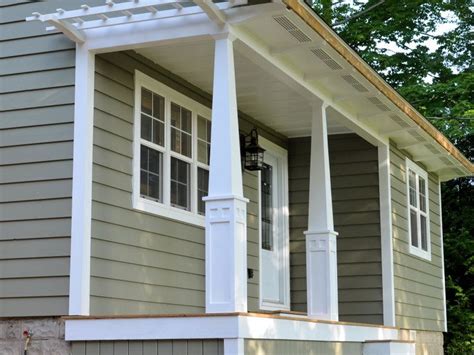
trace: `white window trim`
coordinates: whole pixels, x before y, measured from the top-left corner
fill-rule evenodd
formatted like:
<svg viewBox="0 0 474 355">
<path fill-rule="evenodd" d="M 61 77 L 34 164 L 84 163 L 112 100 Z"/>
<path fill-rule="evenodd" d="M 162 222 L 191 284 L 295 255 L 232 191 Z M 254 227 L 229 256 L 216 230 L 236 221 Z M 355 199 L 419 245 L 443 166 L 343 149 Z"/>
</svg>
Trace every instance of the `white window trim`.
<svg viewBox="0 0 474 355">
<path fill-rule="evenodd" d="M 136 70 L 135 75 L 134 129 L 133 144 L 133 182 L 132 205 L 134 209 L 191 224 L 203 227 L 205 226 L 205 216 L 198 214 L 197 209 L 197 167 L 208 167 L 197 161 L 197 115 L 207 118 L 211 118 L 211 110 L 207 107 L 195 101 L 160 82 Z M 176 153 L 171 152 L 170 145 L 170 119 L 169 104 L 165 103 L 165 147 L 160 147 L 159 151 L 163 152 L 163 170 L 162 174 L 163 184 L 163 203 L 140 197 L 140 147 L 142 143 L 141 136 L 141 88 L 143 87 L 165 98 L 165 102 L 171 101 L 192 111 L 192 154 L 193 158 L 187 158 Z M 191 211 L 183 210 L 170 205 L 170 157 L 178 155 L 180 160 L 191 163 L 191 188 L 190 195 Z M 145 145 L 152 147 L 156 145 L 147 142 Z"/>
<path fill-rule="evenodd" d="M 406 157 L 406 183 L 407 203 L 408 241 L 410 253 L 421 258 L 431 261 L 431 247 L 430 224 L 430 216 L 429 193 L 429 181 L 427 172 L 418 165 Z M 417 235 L 419 248 L 412 245 L 411 225 L 410 221 L 411 215 L 410 193 L 409 188 L 409 170 L 411 170 L 424 179 L 426 183 L 426 193 L 425 197 L 426 211 L 426 217 L 427 251 L 423 250 L 421 244 L 421 223 L 417 222 Z M 417 200 L 419 197 L 419 189 L 418 187 L 419 181 L 417 177 L 416 184 Z M 417 210 L 420 211 L 419 200 L 417 206 Z"/>
</svg>

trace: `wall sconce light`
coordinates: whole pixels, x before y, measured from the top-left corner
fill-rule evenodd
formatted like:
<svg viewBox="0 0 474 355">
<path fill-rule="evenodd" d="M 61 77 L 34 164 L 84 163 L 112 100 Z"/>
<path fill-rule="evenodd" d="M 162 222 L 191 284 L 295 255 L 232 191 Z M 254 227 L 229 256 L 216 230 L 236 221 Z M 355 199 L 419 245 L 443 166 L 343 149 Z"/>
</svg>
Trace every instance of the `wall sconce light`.
<svg viewBox="0 0 474 355">
<path fill-rule="evenodd" d="M 265 149 L 264 149 L 258 145 L 258 134 L 257 129 L 253 128 L 248 135 L 240 134 L 240 144 L 241 152 L 242 168 L 253 171 L 262 170 L 263 165 L 264 155 Z"/>
</svg>

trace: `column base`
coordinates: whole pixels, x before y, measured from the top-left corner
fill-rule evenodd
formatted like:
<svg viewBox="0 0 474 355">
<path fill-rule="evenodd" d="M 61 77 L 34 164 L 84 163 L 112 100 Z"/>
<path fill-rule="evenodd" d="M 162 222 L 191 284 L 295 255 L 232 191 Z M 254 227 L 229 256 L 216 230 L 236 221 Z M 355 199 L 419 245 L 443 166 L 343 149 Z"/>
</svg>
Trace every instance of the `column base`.
<svg viewBox="0 0 474 355">
<path fill-rule="evenodd" d="M 239 196 L 213 196 L 204 198 L 206 205 L 206 261 L 206 313 L 247 312 L 247 248 L 246 205 L 248 200 Z"/>
<path fill-rule="evenodd" d="M 307 283 L 307 299 L 308 317 L 316 319 L 320 319 L 338 321 L 338 299 L 337 276 L 337 246 L 336 242 L 337 232 L 328 230 L 326 231 L 305 231 L 306 241 Z"/>
</svg>

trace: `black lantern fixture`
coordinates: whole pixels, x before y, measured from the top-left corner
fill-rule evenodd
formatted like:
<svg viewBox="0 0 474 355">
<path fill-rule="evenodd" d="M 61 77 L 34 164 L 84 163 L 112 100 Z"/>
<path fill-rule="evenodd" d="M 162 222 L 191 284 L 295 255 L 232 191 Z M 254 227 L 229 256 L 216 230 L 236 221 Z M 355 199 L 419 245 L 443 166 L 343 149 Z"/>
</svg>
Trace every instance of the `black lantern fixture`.
<svg viewBox="0 0 474 355">
<path fill-rule="evenodd" d="M 241 134 L 240 138 L 241 142 L 241 156 L 243 168 L 253 171 L 262 170 L 263 164 L 264 154 L 265 150 L 258 145 L 258 134 L 257 129 L 253 128 L 248 136 Z"/>
</svg>

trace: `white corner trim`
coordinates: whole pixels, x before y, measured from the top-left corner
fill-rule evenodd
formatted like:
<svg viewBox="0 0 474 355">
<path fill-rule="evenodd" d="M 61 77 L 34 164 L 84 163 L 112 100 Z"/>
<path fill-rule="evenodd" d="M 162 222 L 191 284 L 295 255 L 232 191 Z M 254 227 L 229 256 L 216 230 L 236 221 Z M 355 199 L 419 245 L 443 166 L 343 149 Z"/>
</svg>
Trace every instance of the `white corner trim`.
<svg viewBox="0 0 474 355">
<path fill-rule="evenodd" d="M 94 83 L 95 57 L 84 45 L 76 44 L 75 86 L 74 123 L 73 158 L 72 205 L 71 230 L 70 284 L 69 289 L 69 315 L 88 315 L 90 300 L 90 270 L 91 236 L 92 184 L 93 138 Z"/>
<path fill-rule="evenodd" d="M 154 339 L 158 340 L 171 339 L 225 339 L 232 338 L 282 340 L 333 341 L 341 342 L 345 341 L 356 342 L 361 342 L 369 340 L 385 340 L 398 339 L 398 329 L 365 325 L 325 322 L 314 322 L 293 318 L 263 317 L 250 315 L 230 315 L 175 317 L 171 316 L 152 318 L 81 319 L 74 319 L 66 320 L 65 337 L 66 341 L 95 341 L 118 340 L 139 340 Z"/>
<path fill-rule="evenodd" d="M 383 298 L 383 317 L 385 326 L 395 326 L 396 321 L 395 314 L 394 274 L 393 254 L 392 223 L 391 190 L 390 163 L 390 150 L 388 145 L 378 144 L 378 151 L 379 185 L 380 215 L 382 268 Z"/>
<path fill-rule="evenodd" d="M 440 227 L 441 249 L 442 272 L 442 279 L 443 297 L 444 313 L 444 327 L 443 332 L 447 332 L 447 315 L 446 292 L 445 271 L 444 248 L 444 240 L 443 229 L 442 206 L 441 182 L 440 182 L 438 178 L 438 191 L 439 205 Z"/>
<path fill-rule="evenodd" d="M 431 218 L 429 194 L 429 182 L 428 173 L 421 167 L 407 157 L 405 158 L 406 190 L 407 225 L 409 252 L 413 255 L 431 261 L 431 241 L 430 228 Z M 411 242 L 412 239 L 410 223 L 410 209 L 411 211 L 410 203 L 409 180 L 409 169 L 425 180 L 426 184 L 426 194 L 425 198 L 427 223 L 426 227 L 427 241 L 427 251 L 423 250 L 421 246 L 417 247 L 413 246 Z M 417 237 L 421 235 L 420 226 L 420 222 L 417 225 L 418 228 Z M 416 181 L 417 191 L 417 202 L 418 200 L 418 189 L 419 181 L 417 177 Z M 421 236 L 419 242 L 421 245 Z"/>
</svg>

